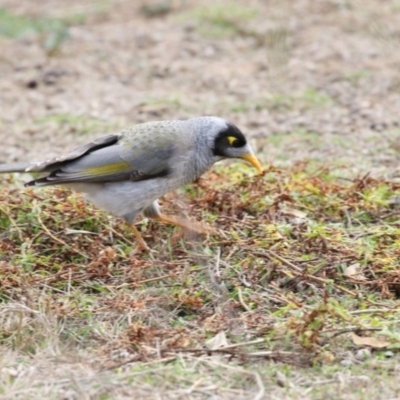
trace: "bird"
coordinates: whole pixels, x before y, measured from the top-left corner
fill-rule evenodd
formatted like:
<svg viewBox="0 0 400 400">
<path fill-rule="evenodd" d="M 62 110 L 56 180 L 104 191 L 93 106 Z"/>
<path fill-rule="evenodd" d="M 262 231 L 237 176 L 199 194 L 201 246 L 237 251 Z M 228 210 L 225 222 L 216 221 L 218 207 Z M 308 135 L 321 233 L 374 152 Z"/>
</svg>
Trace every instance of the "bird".
<svg viewBox="0 0 400 400">
<path fill-rule="evenodd" d="M 200 231 L 190 221 L 162 214 L 157 200 L 167 193 L 196 180 L 220 160 L 233 158 L 245 160 L 251 164 L 262 174 L 262 167 L 242 132 L 237 126 L 225 119 L 214 116 L 203 116 L 180 120 L 151 121 L 138 124 L 114 134 L 103 136 L 58 157 L 41 162 L 24 162 L 0 164 L 0 173 L 38 172 L 45 175 L 25 183 L 25 187 L 39 187 L 53 185 L 61 185 L 81 193 L 96 206 L 124 220 L 129 226 L 136 238 L 138 250 L 145 251 L 150 249 L 133 223 L 140 213 L 146 217 L 187 229 Z"/>
</svg>

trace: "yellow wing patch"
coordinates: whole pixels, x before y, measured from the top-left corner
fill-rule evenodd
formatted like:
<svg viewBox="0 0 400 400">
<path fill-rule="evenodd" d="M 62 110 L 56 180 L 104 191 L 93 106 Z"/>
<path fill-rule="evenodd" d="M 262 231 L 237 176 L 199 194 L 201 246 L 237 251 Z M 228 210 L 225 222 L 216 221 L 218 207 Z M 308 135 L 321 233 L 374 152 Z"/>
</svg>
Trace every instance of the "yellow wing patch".
<svg viewBox="0 0 400 400">
<path fill-rule="evenodd" d="M 114 163 L 106 165 L 93 167 L 85 169 L 84 171 L 87 175 L 92 176 L 105 176 L 114 174 L 122 172 L 128 171 L 131 169 L 130 165 L 126 162 L 116 162 L 118 163 Z"/>
</svg>

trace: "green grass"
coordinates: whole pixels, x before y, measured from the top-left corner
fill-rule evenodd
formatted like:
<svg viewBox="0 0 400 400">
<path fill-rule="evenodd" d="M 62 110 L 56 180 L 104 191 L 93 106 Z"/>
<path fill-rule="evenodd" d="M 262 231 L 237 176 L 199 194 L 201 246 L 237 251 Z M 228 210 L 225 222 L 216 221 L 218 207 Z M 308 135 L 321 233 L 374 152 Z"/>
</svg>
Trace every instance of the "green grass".
<svg viewBox="0 0 400 400">
<path fill-rule="evenodd" d="M 237 1 L 232 1 L 232 2 L 221 4 L 216 3 L 211 5 L 201 6 L 187 12 L 185 12 L 180 16 L 180 20 L 184 22 L 191 21 L 195 22 L 198 32 L 207 38 L 222 38 L 235 36 L 244 33 L 244 28 L 247 23 L 255 19 L 258 14 L 258 9 L 254 7 L 247 5 Z"/>
<path fill-rule="evenodd" d="M 276 93 L 256 98 L 250 96 L 245 100 L 238 102 L 223 100 L 220 102 L 224 107 L 228 107 L 233 113 L 245 113 L 251 111 L 260 111 L 264 110 L 284 112 L 299 108 L 303 111 L 325 108 L 335 105 L 335 100 L 330 96 L 322 91 L 311 88 L 305 90 L 297 93 L 290 94 Z"/>
<path fill-rule="evenodd" d="M 154 114 L 158 114 L 162 115 L 162 112 L 166 110 L 171 110 L 178 111 L 185 110 L 185 97 L 181 94 L 170 94 L 169 96 L 163 97 L 151 97 L 146 100 L 142 105 L 141 103 L 141 108 L 149 112 Z"/>
<path fill-rule="evenodd" d="M 56 18 L 36 17 L 25 15 L 18 15 L 11 12 L 5 8 L 0 8 L 0 35 L 15 39 L 30 37 L 40 37 L 43 46 L 48 55 L 52 55 L 59 51 L 63 44 L 69 37 L 68 27 L 72 25 L 77 25 L 85 23 L 85 16 L 81 14 L 69 16 L 65 18 Z"/>
<path fill-rule="evenodd" d="M 91 133 L 102 133 L 119 130 L 121 122 L 116 120 L 105 120 L 100 118 L 92 117 L 85 115 L 65 113 L 60 113 L 58 114 L 50 114 L 44 117 L 36 119 L 34 122 L 37 126 L 42 127 L 55 128 L 58 130 L 64 130 L 66 133 L 71 134 L 83 135 Z"/>
</svg>

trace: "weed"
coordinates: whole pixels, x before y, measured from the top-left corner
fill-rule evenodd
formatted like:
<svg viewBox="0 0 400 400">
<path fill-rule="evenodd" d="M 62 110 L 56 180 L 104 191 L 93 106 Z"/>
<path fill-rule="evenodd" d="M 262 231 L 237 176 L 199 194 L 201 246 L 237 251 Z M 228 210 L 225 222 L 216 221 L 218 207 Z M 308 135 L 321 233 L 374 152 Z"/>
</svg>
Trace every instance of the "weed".
<svg viewBox="0 0 400 400">
<path fill-rule="evenodd" d="M 227 37 L 237 35 L 243 31 L 243 25 L 247 22 L 252 20 L 257 17 L 258 11 L 256 8 L 236 2 L 233 2 L 228 4 L 215 4 L 197 8 L 190 13 L 190 17 L 197 21 L 197 27 L 200 33 L 207 37 Z M 185 20 L 188 20 L 188 15 L 185 15 Z"/>
<path fill-rule="evenodd" d="M 65 41 L 69 38 L 68 27 L 72 25 L 80 24 L 84 23 L 85 19 L 84 15 L 77 15 L 62 19 L 60 18 L 37 18 L 33 17 L 16 15 L 4 8 L 0 8 L 0 35 L 16 39 L 27 37 L 36 37 L 40 38 L 44 49 L 48 55 L 56 54 L 60 49 Z"/>
</svg>

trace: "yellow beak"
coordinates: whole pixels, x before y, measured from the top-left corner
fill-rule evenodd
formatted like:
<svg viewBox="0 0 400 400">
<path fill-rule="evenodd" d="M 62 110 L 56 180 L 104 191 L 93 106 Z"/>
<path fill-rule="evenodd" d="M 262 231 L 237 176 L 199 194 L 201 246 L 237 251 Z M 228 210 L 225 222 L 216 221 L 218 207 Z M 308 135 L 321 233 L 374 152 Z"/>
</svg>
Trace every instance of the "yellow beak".
<svg viewBox="0 0 400 400">
<path fill-rule="evenodd" d="M 259 173 L 262 173 L 262 168 L 260 163 L 256 157 L 252 154 L 245 154 L 242 158 L 249 162 L 251 164 L 257 169 Z"/>
</svg>

